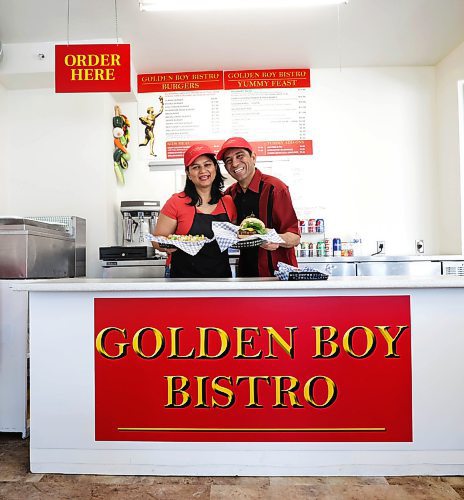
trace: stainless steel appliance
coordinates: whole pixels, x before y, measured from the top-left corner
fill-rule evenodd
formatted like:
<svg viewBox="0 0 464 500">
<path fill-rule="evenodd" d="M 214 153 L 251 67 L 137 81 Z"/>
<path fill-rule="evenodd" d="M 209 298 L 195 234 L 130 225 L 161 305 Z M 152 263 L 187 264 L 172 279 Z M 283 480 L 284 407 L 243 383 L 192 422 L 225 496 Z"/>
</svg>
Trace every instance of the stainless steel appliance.
<svg viewBox="0 0 464 500">
<path fill-rule="evenodd" d="M 106 260 L 102 261 L 102 266 L 103 270 L 102 275 L 103 278 L 131 278 L 135 279 L 140 278 L 161 278 L 165 277 L 165 269 L 166 259 L 154 258 L 149 259 L 135 260 Z"/>
<path fill-rule="evenodd" d="M 122 224 L 122 246 L 104 247 L 99 248 L 99 256 L 103 270 L 102 278 L 143 278 L 164 277 L 165 267 L 165 261 L 144 236 L 148 233 L 153 234 L 160 211 L 160 201 L 121 201 L 120 211 L 123 217 Z"/>
<path fill-rule="evenodd" d="M 151 242 L 147 242 L 144 235 L 147 233 L 153 233 L 155 227 L 158 219 L 160 208 L 160 201 L 121 201 L 120 210 L 123 217 L 123 229 L 122 246 L 151 246 Z"/>
<path fill-rule="evenodd" d="M 11 287 L 14 280 L 25 278 L 53 278 L 85 276 L 86 270 L 86 220 L 78 217 L 56 216 L 48 217 L 0 217 L 0 432 L 21 432 L 24 438 L 27 433 L 27 374 L 28 338 L 28 297 L 27 292 L 12 291 Z"/>
<path fill-rule="evenodd" d="M 16 217 L 0 217 L 0 278 L 5 279 L 32 278 L 55 278 L 85 276 L 86 269 L 85 264 L 85 220 L 77 217 L 32 217 L 28 218 Z"/>
<path fill-rule="evenodd" d="M 413 260 L 413 258 L 389 258 L 384 260 L 372 260 L 369 262 L 357 262 L 357 276 L 397 276 L 401 275 L 412 276 L 441 276 L 441 262 L 437 261 L 417 260 Z"/>
</svg>

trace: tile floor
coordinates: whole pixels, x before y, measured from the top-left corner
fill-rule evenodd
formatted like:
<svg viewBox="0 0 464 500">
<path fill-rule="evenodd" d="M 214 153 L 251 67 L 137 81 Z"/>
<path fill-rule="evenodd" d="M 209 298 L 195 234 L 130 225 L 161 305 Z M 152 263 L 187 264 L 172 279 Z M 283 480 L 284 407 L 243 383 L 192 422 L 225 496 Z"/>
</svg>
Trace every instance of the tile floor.
<svg viewBox="0 0 464 500">
<path fill-rule="evenodd" d="M 109 476 L 38 474 L 31 474 L 28 470 L 28 440 L 22 440 L 19 434 L 0 433 L 0 500 L 30 500 L 55 499 L 60 500 L 115 499 L 145 499 L 182 500 L 190 498 L 200 500 L 206 499 L 217 500 L 242 499 L 251 500 L 257 499 L 296 500 L 302 499 L 379 500 L 439 500 L 464 499 L 464 476 L 442 477 L 238 477 L 172 477 L 150 476 Z"/>
</svg>

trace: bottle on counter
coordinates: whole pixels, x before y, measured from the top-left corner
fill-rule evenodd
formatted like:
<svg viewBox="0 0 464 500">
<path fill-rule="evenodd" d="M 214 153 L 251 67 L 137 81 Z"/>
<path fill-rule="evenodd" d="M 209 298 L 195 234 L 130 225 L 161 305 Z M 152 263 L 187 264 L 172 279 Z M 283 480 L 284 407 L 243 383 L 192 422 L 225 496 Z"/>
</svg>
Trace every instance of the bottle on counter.
<svg viewBox="0 0 464 500">
<path fill-rule="evenodd" d="M 341 257 L 342 254 L 341 249 L 341 239 L 339 238 L 334 238 L 332 248 L 333 246 L 333 256 L 336 257 Z"/>
<path fill-rule="evenodd" d="M 316 222 L 316 230 L 315 232 L 319 233 L 323 233 L 325 232 L 325 228 L 324 219 L 317 219 Z"/>
<path fill-rule="evenodd" d="M 308 233 L 315 233 L 316 231 L 316 219 L 309 219 L 307 223 L 307 227 Z"/>
<path fill-rule="evenodd" d="M 311 242 L 309 242 L 308 247 L 308 257 L 313 257 L 314 255 L 314 244 Z"/>
</svg>

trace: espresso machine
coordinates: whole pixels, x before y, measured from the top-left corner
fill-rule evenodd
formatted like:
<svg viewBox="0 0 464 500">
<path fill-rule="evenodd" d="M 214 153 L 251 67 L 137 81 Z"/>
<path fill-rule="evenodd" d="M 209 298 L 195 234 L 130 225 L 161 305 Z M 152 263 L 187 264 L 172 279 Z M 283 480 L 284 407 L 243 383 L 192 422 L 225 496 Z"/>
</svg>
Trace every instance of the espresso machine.
<svg viewBox="0 0 464 500">
<path fill-rule="evenodd" d="M 151 242 L 146 239 L 145 235 L 149 233 L 153 234 L 158 218 L 160 211 L 160 201 L 121 201 L 120 210 L 122 217 L 122 230 L 120 233 L 120 238 L 121 246 L 106 247 L 100 248 L 100 260 L 107 261 L 139 260 L 156 258 L 155 252 Z"/>
</svg>

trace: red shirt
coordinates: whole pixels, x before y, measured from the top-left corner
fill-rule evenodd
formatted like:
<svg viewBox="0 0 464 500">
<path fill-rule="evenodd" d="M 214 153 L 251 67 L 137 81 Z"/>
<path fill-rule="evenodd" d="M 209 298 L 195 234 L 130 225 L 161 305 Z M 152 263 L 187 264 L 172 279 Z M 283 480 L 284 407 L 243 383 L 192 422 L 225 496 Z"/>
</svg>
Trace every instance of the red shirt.
<svg viewBox="0 0 464 500">
<path fill-rule="evenodd" d="M 266 227 L 275 229 L 277 233 L 281 234 L 289 232 L 299 235 L 299 227 L 298 220 L 291 199 L 288 187 L 282 181 L 275 177 L 264 174 L 257 168 L 248 189 L 258 193 L 261 181 L 263 182 L 259 202 L 259 212 L 258 217 L 265 223 Z M 274 276 L 273 271 L 277 269 L 277 262 L 283 262 L 297 267 L 297 262 L 294 248 L 288 248 L 280 247 L 274 251 L 269 251 L 259 248 L 258 255 L 258 271 L 260 277 Z M 242 190 L 239 184 L 235 183 L 226 190 L 226 193 L 231 195 L 234 200 L 238 192 Z M 270 269 L 268 258 L 268 253 L 271 256 L 273 269 Z"/>
<path fill-rule="evenodd" d="M 195 207 L 187 204 L 191 202 L 191 198 L 181 192 L 173 195 L 169 198 L 161 210 L 161 213 L 173 219 L 177 220 L 177 226 L 175 234 L 184 235 L 188 233 L 192 225 L 195 214 Z M 235 221 L 237 218 L 237 213 L 236 208 L 231 196 L 225 195 L 222 198 L 224 205 L 219 201 L 215 209 L 211 215 L 216 215 L 224 213 L 227 213 L 230 221 Z M 223 209 L 225 205 L 226 210 Z"/>
</svg>

